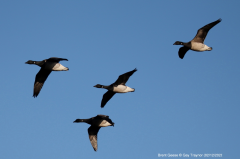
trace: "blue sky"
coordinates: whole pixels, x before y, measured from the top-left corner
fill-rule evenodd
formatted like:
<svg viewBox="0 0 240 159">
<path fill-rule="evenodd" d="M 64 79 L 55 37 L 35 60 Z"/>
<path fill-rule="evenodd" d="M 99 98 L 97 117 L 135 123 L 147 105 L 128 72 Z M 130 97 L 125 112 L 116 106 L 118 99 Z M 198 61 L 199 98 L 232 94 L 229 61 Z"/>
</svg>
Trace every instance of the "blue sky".
<svg viewBox="0 0 240 159">
<path fill-rule="evenodd" d="M 65 1 L 60 0 L 40 1 L 13 1 L 1 0 L 0 5 L 1 33 L 0 31 L 1 69 L 2 73 L 0 87 L 1 110 L 0 115 L 0 156 L 4 159 L 56 159 L 102 158 L 106 159 L 139 158 L 160 158 L 157 153 L 164 154 L 168 153 L 175 154 L 184 153 L 207 154 L 205 153 L 222 154 L 225 159 L 237 159 L 239 155 L 240 113 L 239 83 L 240 79 L 239 62 L 240 57 L 239 48 L 239 1 L 161 1 L 157 0 L 149 1 L 138 0 L 122 1 L 83 1 L 79 0 Z M 60 62 L 71 70 L 64 72 L 52 72 L 45 83 L 37 99 L 32 97 L 35 76 L 40 68 L 37 66 L 24 64 L 29 60 L 35 60 L 39 61 L 52 57 L 66 58 L 70 61 Z M 200 52 L 188 51 L 183 60 L 178 57 L 179 46 L 172 45 L 176 41 L 189 42 L 196 34 L 198 29 L 222 17 L 222 22 L 210 30 L 204 44 L 213 47 L 212 51 Z M 135 68 L 139 69 L 130 78 L 126 85 L 136 89 L 134 93 L 117 94 L 110 100 L 104 108 L 100 108 L 102 96 L 106 91 L 102 89 L 93 88 L 97 84 L 107 85 L 114 82 L 120 75 Z M 108 115 L 116 123 L 114 127 L 101 128 L 98 134 L 98 151 L 94 152 L 89 140 L 87 132 L 89 125 L 84 123 L 73 123 L 74 119 L 94 117 L 98 114 Z"/>
</svg>

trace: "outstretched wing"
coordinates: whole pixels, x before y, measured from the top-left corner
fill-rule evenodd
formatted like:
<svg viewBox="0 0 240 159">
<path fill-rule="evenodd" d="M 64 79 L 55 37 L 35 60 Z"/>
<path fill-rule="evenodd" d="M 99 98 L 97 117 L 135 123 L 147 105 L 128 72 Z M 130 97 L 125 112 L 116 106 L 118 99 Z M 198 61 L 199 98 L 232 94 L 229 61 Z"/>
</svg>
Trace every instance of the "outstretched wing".
<svg viewBox="0 0 240 159">
<path fill-rule="evenodd" d="M 109 116 L 100 114 L 99 113 L 96 117 L 96 118 L 103 119 L 109 118 Z"/>
<path fill-rule="evenodd" d="M 40 92 L 42 88 L 44 83 L 51 72 L 51 71 L 43 69 L 42 67 L 39 72 L 37 74 L 35 78 L 34 89 L 33 96 L 34 98 L 37 97 Z"/>
<path fill-rule="evenodd" d="M 101 108 L 103 108 L 106 104 L 113 96 L 115 94 L 117 94 L 115 92 L 111 91 L 108 90 L 103 96 L 101 103 Z"/>
<path fill-rule="evenodd" d="M 63 58 L 52 57 L 50 57 L 52 58 L 46 59 L 49 61 L 54 62 L 65 61 L 63 60 L 68 61 L 68 59 Z"/>
<path fill-rule="evenodd" d="M 185 47 L 181 47 L 179 50 L 178 54 L 181 59 L 183 59 L 186 53 L 189 49 L 190 48 L 183 46 Z"/>
<path fill-rule="evenodd" d="M 117 85 L 121 85 L 119 84 L 125 85 L 126 81 L 127 82 L 129 78 L 133 73 L 137 71 L 136 67 L 134 70 L 130 71 L 119 76 L 117 80 L 112 84 Z"/>
<path fill-rule="evenodd" d="M 98 127 L 90 126 L 88 129 L 89 138 L 92 146 L 95 151 L 97 151 L 98 147 L 97 142 L 97 134 L 100 128 L 101 127 Z"/>
<path fill-rule="evenodd" d="M 221 22 L 221 19 L 218 19 L 218 20 L 208 24 L 203 27 L 199 29 L 196 35 L 192 41 L 193 42 L 205 43 L 204 42 L 204 41 L 207 35 L 209 30 L 213 27 L 220 22 Z"/>
</svg>

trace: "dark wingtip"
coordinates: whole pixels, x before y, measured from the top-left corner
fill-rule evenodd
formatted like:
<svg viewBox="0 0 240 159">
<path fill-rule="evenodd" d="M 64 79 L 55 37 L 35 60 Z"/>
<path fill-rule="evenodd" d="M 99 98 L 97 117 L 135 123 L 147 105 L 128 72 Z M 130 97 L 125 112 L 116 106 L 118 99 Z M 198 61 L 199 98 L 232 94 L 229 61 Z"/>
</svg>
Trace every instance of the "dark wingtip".
<svg viewBox="0 0 240 159">
<path fill-rule="evenodd" d="M 106 104 L 102 103 L 101 103 L 101 108 L 105 108 L 103 107 L 107 104 L 105 103 Z"/>
<path fill-rule="evenodd" d="M 220 22 L 223 20 L 220 18 L 217 20 Z"/>
<path fill-rule="evenodd" d="M 132 71 L 136 72 L 137 70 L 137 68 L 135 68 L 135 69 L 131 71 L 132 73 Z"/>
<path fill-rule="evenodd" d="M 34 93 L 33 96 L 35 98 L 40 94 L 38 93 Z"/>
<path fill-rule="evenodd" d="M 184 58 L 184 56 L 180 54 L 179 53 L 179 58 L 182 59 Z"/>
<path fill-rule="evenodd" d="M 63 61 L 68 61 L 68 59 L 64 58 L 60 58 L 62 62 Z M 58 57 L 54 57 L 52 58 L 56 58 Z"/>
</svg>

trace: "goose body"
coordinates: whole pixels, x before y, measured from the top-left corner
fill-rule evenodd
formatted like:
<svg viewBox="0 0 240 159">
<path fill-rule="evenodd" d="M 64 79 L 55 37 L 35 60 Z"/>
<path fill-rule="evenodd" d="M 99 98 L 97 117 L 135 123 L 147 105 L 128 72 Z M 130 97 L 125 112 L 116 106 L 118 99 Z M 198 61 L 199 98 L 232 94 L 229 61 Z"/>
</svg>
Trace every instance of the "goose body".
<svg viewBox="0 0 240 159">
<path fill-rule="evenodd" d="M 38 72 L 35 78 L 34 87 L 33 96 L 34 98 L 37 97 L 40 92 L 42 88 L 44 83 L 48 77 L 51 72 L 54 71 L 67 71 L 70 69 L 60 64 L 59 61 L 64 61 L 62 60 L 68 61 L 67 59 L 61 58 L 51 57 L 53 58 L 46 59 L 42 61 L 34 61 L 30 60 L 26 62 L 26 64 L 30 64 L 39 65 L 37 66 L 41 67 L 40 71 Z"/>
<path fill-rule="evenodd" d="M 133 73 L 137 71 L 137 69 L 133 69 L 135 70 L 130 71 L 119 76 L 117 80 L 115 82 L 108 86 L 106 86 L 98 84 L 93 87 L 99 88 L 103 88 L 108 90 L 103 96 L 101 103 L 101 107 L 103 108 L 110 99 L 117 93 L 122 93 L 133 92 L 136 90 L 133 88 L 131 88 L 125 85 L 129 78 Z"/>
<path fill-rule="evenodd" d="M 94 150 L 97 151 L 98 147 L 97 141 L 97 137 L 98 131 L 99 131 L 101 127 L 114 126 L 114 124 L 110 118 L 108 117 L 110 116 L 104 115 L 96 115 L 98 116 L 87 119 L 77 119 L 73 122 L 76 123 L 84 122 L 87 123 L 91 125 L 88 129 L 89 139 Z"/>
<path fill-rule="evenodd" d="M 196 51 L 200 51 L 198 52 L 204 51 L 208 51 L 212 50 L 212 48 L 202 43 L 196 42 L 191 42 L 191 50 Z"/>
<path fill-rule="evenodd" d="M 184 46 L 180 48 L 178 54 L 181 59 L 183 59 L 188 50 L 191 49 L 191 50 L 200 52 L 205 51 L 211 51 L 212 49 L 212 47 L 210 47 L 204 44 L 204 41 L 207 35 L 209 30 L 213 27 L 220 22 L 221 22 L 221 19 L 219 19 L 215 21 L 211 23 L 210 23 L 199 29 L 196 35 L 190 42 L 186 43 L 180 41 L 176 41 L 173 45 L 182 45 Z"/>
<path fill-rule="evenodd" d="M 134 89 L 124 85 L 116 85 L 118 86 L 113 86 L 113 92 L 118 93 L 122 93 L 133 92 L 136 90 Z"/>
<path fill-rule="evenodd" d="M 47 61 L 46 64 L 41 68 L 47 69 L 45 70 L 56 71 L 68 71 L 69 69 L 68 68 L 64 66 L 59 63 L 55 62 L 51 62 Z"/>
</svg>

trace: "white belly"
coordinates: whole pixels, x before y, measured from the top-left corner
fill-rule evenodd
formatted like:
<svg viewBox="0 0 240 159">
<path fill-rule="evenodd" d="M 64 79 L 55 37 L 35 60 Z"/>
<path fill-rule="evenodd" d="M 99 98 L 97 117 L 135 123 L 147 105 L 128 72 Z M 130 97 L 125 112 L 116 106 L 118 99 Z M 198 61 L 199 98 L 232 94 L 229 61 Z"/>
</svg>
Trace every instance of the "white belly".
<svg viewBox="0 0 240 159">
<path fill-rule="evenodd" d="M 113 92 L 119 93 L 123 93 L 132 92 L 136 90 L 134 89 L 133 89 L 127 86 L 123 85 L 118 85 L 117 87 L 113 87 Z"/>
<path fill-rule="evenodd" d="M 191 50 L 198 51 L 205 51 L 210 49 L 211 48 L 206 45 L 201 43 L 198 43 L 194 42 L 190 45 L 192 45 L 191 48 Z"/>
<path fill-rule="evenodd" d="M 98 126 L 103 127 L 111 126 L 112 124 L 111 125 L 108 121 L 104 120 L 100 123 L 100 125 Z"/>
<path fill-rule="evenodd" d="M 65 67 L 59 63 L 53 62 L 47 62 L 45 66 L 45 70 L 46 69 L 54 71 L 67 71 L 68 69 L 69 68 Z"/>
</svg>

